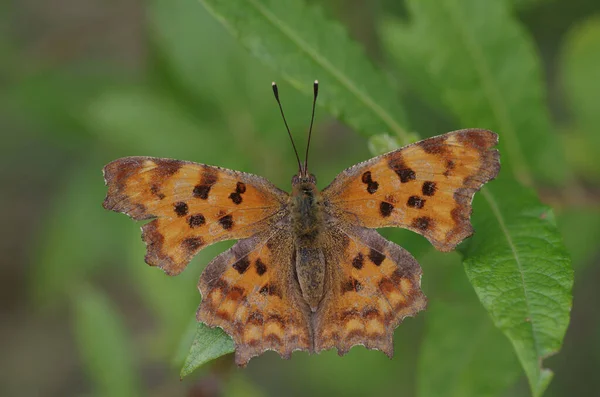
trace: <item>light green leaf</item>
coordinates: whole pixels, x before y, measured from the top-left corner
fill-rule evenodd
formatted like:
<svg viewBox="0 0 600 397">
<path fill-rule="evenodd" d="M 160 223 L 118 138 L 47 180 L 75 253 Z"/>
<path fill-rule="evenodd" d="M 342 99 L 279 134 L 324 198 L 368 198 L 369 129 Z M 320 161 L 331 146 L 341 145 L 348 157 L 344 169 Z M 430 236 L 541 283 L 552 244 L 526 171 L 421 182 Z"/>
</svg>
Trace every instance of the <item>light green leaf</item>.
<svg viewBox="0 0 600 397">
<path fill-rule="evenodd" d="M 548 385 L 552 377 L 552 372 L 543 367 L 543 360 L 560 349 L 569 321 L 572 299 L 573 272 L 570 259 L 556 226 L 552 209 L 540 204 L 534 193 L 505 178 L 500 178 L 482 190 L 475 200 L 473 223 L 476 233 L 460 250 L 465 255 L 464 266 L 468 277 L 484 307 L 488 310 L 495 325 L 503 331 L 512 343 L 527 376 L 534 396 L 540 396 Z"/>
<path fill-rule="evenodd" d="M 94 394 L 100 396 L 130 397 L 142 395 L 139 385 L 140 384 L 134 363 L 132 360 L 131 343 L 123 322 L 113 305 L 104 294 L 86 286 L 73 295 L 75 330 L 75 334 L 79 350 L 84 367 L 93 387 Z"/>
<path fill-rule="evenodd" d="M 383 30 L 383 38 L 385 45 L 400 67 L 402 76 L 426 98 L 437 96 L 458 119 L 462 126 L 486 128 L 500 133 L 500 148 L 502 153 L 504 173 L 510 168 L 518 180 L 530 185 L 534 176 L 550 182 L 558 182 L 563 179 L 565 171 L 563 154 L 551 127 L 548 111 L 545 106 L 545 94 L 539 61 L 532 40 L 509 11 L 505 1 L 453 0 L 408 0 L 407 4 L 411 15 L 411 23 L 407 26 L 389 19 Z"/>
<path fill-rule="evenodd" d="M 587 174 L 597 179 L 600 174 L 600 164 L 597 160 L 597 149 L 600 145 L 600 135 L 597 128 L 600 124 L 600 113 L 598 109 L 598 95 L 600 88 L 600 15 L 596 15 L 575 26 L 567 35 L 562 45 L 560 60 L 561 60 L 561 77 L 567 100 L 567 105 L 574 120 L 575 128 L 567 135 L 565 144 L 570 154 L 569 158 L 582 174 Z"/>
<path fill-rule="evenodd" d="M 124 155 L 140 155 L 179 158 L 195 161 L 199 153 L 206 155 L 212 154 L 212 159 L 204 157 L 203 162 L 216 161 L 222 148 L 226 143 L 213 124 L 196 119 L 181 106 L 176 99 L 167 93 L 152 89 L 133 87 L 125 87 L 120 89 L 108 90 L 90 105 L 86 120 L 90 130 L 94 132 L 98 138 L 107 144 L 119 148 Z M 202 145 L 191 145 L 190 142 L 198 142 L 201 137 Z"/>
<path fill-rule="evenodd" d="M 223 392 L 223 397 L 260 397 L 268 395 L 260 389 L 252 380 L 248 379 L 247 375 L 241 371 L 233 374 L 226 384 L 225 389 Z"/>
<path fill-rule="evenodd" d="M 511 4 L 516 10 L 523 11 L 530 11 L 530 9 L 534 8 L 544 2 L 548 2 L 550 0 L 506 0 L 508 4 Z"/>
<path fill-rule="evenodd" d="M 598 94 L 600 90 L 600 46 L 600 15 L 596 15 L 575 26 L 568 34 L 562 45 L 561 58 L 561 77 L 563 82 L 565 93 L 569 101 L 568 106 L 571 112 L 579 122 L 588 127 L 596 127 L 589 132 L 589 138 L 593 138 L 595 143 L 600 145 L 600 134 L 596 134 L 600 119 L 600 112 L 598 112 Z"/>
<path fill-rule="evenodd" d="M 302 92 L 312 96 L 312 80 L 320 80 L 321 88 L 318 104 L 327 108 L 331 114 L 367 136 L 379 133 L 396 134 L 403 144 L 409 143 L 409 138 L 405 130 L 406 118 L 394 92 L 389 89 L 390 83 L 366 58 L 361 48 L 348 38 L 346 31 L 340 24 L 325 17 L 319 8 L 306 6 L 302 0 L 291 0 L 283 2 L 278 0 L 200 0 L 225 25 L 252 54 L 281 72 L 288 82 Z"/>
<path fill-rule="evenodd" d="M 448 254 L 435 253 L 422 261 L 424 269 L 430 261 L 438 274 L 428 276 L 427 280 L 429 304 L 425 318 L 426 329 L 420 352 L 418 378 L 418 396 L 477 397 L 505 395 L 506 389 L 516 382 L 522 373 L 518 360 L 509 342 L 500 330 L 496 328 L 474 293 L 458 263 L 449 262 Z M 432 286 L 432 277 L 439 281 Z M 442 268 L 439 263 L 445 263 Z"/>
<path fill-rule="evenodd" d="M 234 344 L 230 337 L 220 328 L 210 328 L 201 322 L 197 323 L 196 334 L 192 343 L 190 350 L 179 375 L 183 378 L 202 365 L 223 355 L 234 352 Z"/>
<path fill-rule="evenodd" d="M 378 134 L 370 137 L 368 143 L 369 151 L 375 156 L 376 156 L 401 148 L 396 138 L 387 134 Z"/>
</svg>

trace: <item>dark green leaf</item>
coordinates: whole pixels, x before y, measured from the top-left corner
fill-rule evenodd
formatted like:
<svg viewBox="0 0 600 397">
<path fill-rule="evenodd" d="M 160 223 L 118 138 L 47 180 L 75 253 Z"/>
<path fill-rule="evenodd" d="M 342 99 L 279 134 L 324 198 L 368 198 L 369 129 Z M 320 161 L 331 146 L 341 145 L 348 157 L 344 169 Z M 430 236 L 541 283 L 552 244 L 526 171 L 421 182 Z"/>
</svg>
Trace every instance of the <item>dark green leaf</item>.
<svg viewBox="0 0 600 397">
<path fill-rule="evenodd" d="M 73 295 L 75 322 L 75 334 L 84 368 L 92 384 L 95 395 L 101 396 L 130 397 L 142 395 L 139 385 L 139 381 L 134 364 L 132 360 L 131 342 L 122 320 L 111 303 L 105 295 L 86 286 Z"/>
<path fill-rule="evenodd" d="M 210 328 L 202 323 L 197 323 L 196 334 L 192 343 L 190 350 L 179 375 L 183 378 L 202 365 L 223 355 L 234 352 L 234 344 L 230 337 L 220 328 Z"/>
<path fill-rule="evenodd" d="M 565 209 L 558 214 L 558 224 L 564 237 L 566 247 L 571 254 L 573 265 L 576 270 L 582 269 L 585 266 L 596 262 L 592 260 L 600 251 L 600 246 L 597 242 L 600 235 L 600 208 L 569 208 Z"/>
<path fill-rule="evenodd" d="M 312 81 L 318 79 L 322 87 L 318 103 L 324 106 L 336 117 L 366 135 L 386 132 L 397 135 L 403 144 L 409 143 L 409 137 L 405 131 L 406 121 L 403 111 L 385 76 L 374 68 L 358 45 L 349 39 L 345 30 L 340 24 L 325 17 L 319 8 L 306 6 L 302 0 L 292 0 L 284 2 L 277 0 L 202 0 L 203 4 L 258 58 L 281 72 L 290 84 L 308 95 L 312 95 Z"/>
<path fill-rule="evenodd" d="M 408 81 L 427 99 L 437 95 L 464 127 L 477 127 L 490 129 L 500 133 L 500 147 L 504 160 L 504 173 L 511 167 L 517 179 L 527 184 L 532 181 L 531 170 L 535 171 L 535 176 L 551 182 L 558 182 L 564 177 L 565 169 L 562 151 L 553 133 L 545 103 L 545 96 L 539 62 L 531 39 L 514 17 L 510 15 L 506 2 L 501 1 L 483 2 L 476 0 L 408 0 L 408 7 L 412 18 L 409 26 L 390 21 L 386 26 L 383 36 L 386 46 L 394 57 Z"/>
<path fill-rule="evenodd" d="M 505 178 L 500 178 L 482 190 L 475 200 L 473 223 L 476 233 L 460 250 L 465 255 L 464 264 L 467 275 L 484 307 L 488 310 L 495 325 L 503 331 L 512 343 L 529 380 L 532 391 L 535 396 L 541 395 L 552 378 L 552 372 L 543 367 L 543 360 L 560 349 L 569 321 L 572 299 L 573 272 L 570 259 L 555 224 L 553 212 L 549 207 L 540 204 L 534 193 Z"/>
</svg>

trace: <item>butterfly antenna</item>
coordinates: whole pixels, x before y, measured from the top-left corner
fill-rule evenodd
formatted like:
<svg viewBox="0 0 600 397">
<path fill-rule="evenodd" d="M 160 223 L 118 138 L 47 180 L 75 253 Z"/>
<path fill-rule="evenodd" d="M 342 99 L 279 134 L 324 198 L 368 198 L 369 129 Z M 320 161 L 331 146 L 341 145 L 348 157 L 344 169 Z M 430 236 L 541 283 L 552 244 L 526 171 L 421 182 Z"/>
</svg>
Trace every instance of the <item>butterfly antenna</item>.
<svg viewBox="0 0 600 397">
<path fill-rule="evenodd" d="M 277 84 L 274 82 L 272 82 L 272 87 L 275 98 L 279 106 L 280 111 L 286 128 L 292 144 L 297 160 L 299 168 L 299 172 L 300 174 L 304 174 L 305 173 L 302 168 L 301 160 L 300 159 L 292 136 L 287 122 L 285 117 L 279 97 Z"/>
<path fill-rule="evenodd" d="M 316 101 L 318 94 L 318 80 L 315 80 L 313 86 L 313 90 L 314 94 L 313 99 L 312 114 L 311 119 L 308 136 L 308 140 L 306 150 L 304 166 L 304 172 L 307 173 L 307 167 L 309 150 L 312 132 L 313 123 L 314 121 L 315 109 Z"/>
</svg>

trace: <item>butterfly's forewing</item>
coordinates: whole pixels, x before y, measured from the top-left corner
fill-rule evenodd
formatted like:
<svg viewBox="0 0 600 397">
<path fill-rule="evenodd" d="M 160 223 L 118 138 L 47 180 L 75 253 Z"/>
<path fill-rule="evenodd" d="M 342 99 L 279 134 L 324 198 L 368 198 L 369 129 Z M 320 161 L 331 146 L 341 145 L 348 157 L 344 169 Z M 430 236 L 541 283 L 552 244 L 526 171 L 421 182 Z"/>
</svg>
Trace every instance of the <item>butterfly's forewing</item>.
<svg viewBox="0 0 600 397">
<path fill-rule="evenodd" d="M 274 350 L 287 359 L 294 350 L 312 350 L 309 308 L 302 298 L 297 281 L 294 278 L 293 247 L 292 237 L 288 230 L 280 230 L 274 229 L 265 234 L 241 240 L 229 250 L 219 255 L 210 263 L 202 274 L 199 285 L 203 299 L 197 314 L 197 319 L 210 326 L 219 326 L 233 338 L 236 346 L 236 363 L 242 367 L 253 357 L 261 354 L 266 350 Z"/>
<path fill-rule="evenodd" d="M 324 197 L 330 203 L 332 214 L 343 222 L 371 228 L 392 227 L 403 227 L 422 234 L 440 251 L 450 251 L 464 239 L 472 234 L 472 227 L 470 223 L 471 203 L 474 194 L 484 184 L 496 176 L 500 167 L 498 150 L 492 149 L 497 143 L 497 135 L 491 131 L 476 129 L 470 129 L 451 132 L 416 143 L 356 165 L 342 172 L 323 192 Z"/>
<path fill-rule="evenodd" d="M 328 268 L 326 281 L 328 288 L 316 314 L 314 323 L 315 352 L 336 347 L 340 355 L 345 354 L 354 345 L 361 344 L 368 348 L 380 350 L 391 357 L 393 353 L 393 331 L 405 317 L 414 315 L 425 307 L 426 299 L 420 288 L 421 268 L 413 257 L 401 247 L 386 240 L 374 230 L 348 225 L 328 230 L 327 240 L 332 247 L 325 252 Z"/>
<path fill-rule="evenodd" d="M 147 246 L 146 263 L 159 267 L 169 274 L 179 274 L 195 254 L 204 247 L 219 241 L 249 237 L 270 228 L 278 216 L 283 216 L 282 206 L 287 200 L 288 195 L 263 178 L 253 175 L 201 164 L 176 160 L 145 157 L 129 157 L 115 160 L 104 167 L 104 177 L 109 190 L 103 204 L 104 208 L 126 214 L 137 220 L 157 218 L 143 226 L 143 238 Z"/>
</svg>

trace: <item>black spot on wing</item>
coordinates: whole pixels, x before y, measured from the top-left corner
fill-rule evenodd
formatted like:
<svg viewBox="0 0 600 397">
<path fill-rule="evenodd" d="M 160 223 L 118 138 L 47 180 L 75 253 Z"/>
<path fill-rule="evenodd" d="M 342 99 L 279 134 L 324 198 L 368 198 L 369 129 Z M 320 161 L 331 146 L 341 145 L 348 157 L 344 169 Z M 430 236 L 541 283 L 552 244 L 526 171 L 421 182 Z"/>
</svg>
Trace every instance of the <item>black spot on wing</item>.
<svg viewBox="0 0 600 397">
<path fill-rule="evenodd" d="M 193 192 L 193 196 L 204 200 L 208 199 L 211 188 L 216 183 L 218 179 L 216 174 L 210 171 L 208 171 L 203 174 L 202 179 L 200 183 L 194 187 Z"/>
<path fill-rule="evenodd" d="M 242 194 L 245 193 L 246 189 L 246 185 L 242 182 L 237 182 L 235 192 L 234 192 L 229 195 L 229 199 L 231 199 L 234 204 L 238 205 L 243 201 Z"/>
<path fill-rule="evenodd" d="M 428 230 L 433 225 L 433 221 L 431 218 L 427 217 L 419 217 L 415 219 L 414 219 L 411 225 L 415 228 L 419 230 L 424 231 Z"/>
<path fill-rule="evenodd" d="M 417 196 L 412 196 L 408 198 L 407 204 L 408 206 L 414 208 L 419 209 L 423 208 L 424 205 L 426 200 L 423 199 Z"/>
<path fill-rule="evenodd" d="M 194 188 L 192 193 L 194 197 L 199 198 L 204 200 L 208 199 L 209 194 L 211 187 L 212 186 L 204 185 L 196 185 Z"/>
<path fill-rule="evenodd" d="M 217 220 L 224 230 L 228 230 L 232 229 L 234 222 L 233 223 L 233 218 L 231 214 L 219 218 L 221 219 Z"/>
<path fill-rule="evenodd" d="M 182 241 L 182 245 L 186 250 L 190 252 L 194 252 L 198 249 L 203 245 L 203 241 L 201 237 L 190 237 L 192 238 L 187 238 Z"/>
<path fill-rule="evenodd" d="M 435 193 L 437 189 L 436 183 L 431 181 L 426 181 L 428 182 L 424 182 L 422 188 L 422 193 L 427 196 L 433 196 Z"/>
<path fill-rule="evenodd" d="M 236 270 L 237 270 L 239 274 L 243 274 L 247 269 L 249 267 L 250 263 L 247 257 L 244 257 L 240 259 L 235 263 L 234 263 L 232 267 Z"/>
<path fill-rule="evenodd" d="M 388 162 L 388 167 L 394 171 L 399 177 L 401 182 L 405 183 L 410 181 L 416 179 L 416 175 L 414 171 L 405 165 L 401 155 L 395 154 Z"/>
<path fill-rule="evenodd" d="M 342 286 L 342 293 L 353 291 L 357 292 L 361 291 L 363 287 L 361 283 L 357 280 L 353 278 L 350 278 L 350 279 L 343 283 Z"/>
<path fill-rule="evenodd" d="M 188 205 L 184 202 L 178 202 L 174 204 L 174 211 L 178 217 L 182 217 L 188 214 Z"/>
<path fill-rule="evenodd" d="M 235 192 L 229 195 L 229 199 L 231 199 L 234 204 L 238 205 L 243 201 L 242 197 L 239 193 Z"/>
<path fill-rule="evenodd" d="M 384 217 L 389 217 L 391 214 L 394 208 L 394 206 L 390 203 L 383 201 L 380 204 L 380 214 Z"/>
<path fill-rule="evenodd" d="M 359 252 L 355 258 L 353 259 L 352 264 L 353 267 L 359 270 L 363 267 L 364 263 L 364 259 L 363 254 Z"/>
<path fill-rule="evenodd" d="M 367 171 L 362 175 L 361 179 L 364 184 L 368 185 L 366 189 L 368 193 L 373 194 L 377 191 L 379 186 L 378 182 L 372 180 L 372 176 L 371 171 Z"/>
<path fill-rule="evenodd" d="M 395 173 L 399 176 L 402 183 L 405 183 L 410 181 L 416 179 L 416 175 L 414 171 L 410 168 L 406 168 L 406 169 L 399 170 Z"/>
<path fill-rule="evenodd" d="M 236 187 L 236 192 L 240 194 L 242 194 L 246 192 L 246 185 L 242 182 L 237 182 Z"/>
<path fill-rule="evenodd" d="M 267 295 L 274 296 L 282 297 L 281 292 L 276 285 L 272 284 L 265 284 L 259 291 L 259 293 L 265 296 Z"/>
<path fill-rule="evenodd" d="M 190 228 L 194 228 L 199 227 L 205 224 L 205 217 L 201 214 L 194 214 L 188 218 L 188 223 L 190 227 Z"/>
<path fill-rule="evenodd" d="M 371 248 L 369 254 L 369 258 L 376 266 L 380 266 L 383 261 L 385 260 L 386 256 L 382 253 Z"/>
<path fill-rule="evenodd" d="M 257 274 L 260 276 L 262 276 L 267 270 L 267 268 L 260 258 L 257 258 L 255 262 L 255 266 Z"/>
</svg>

